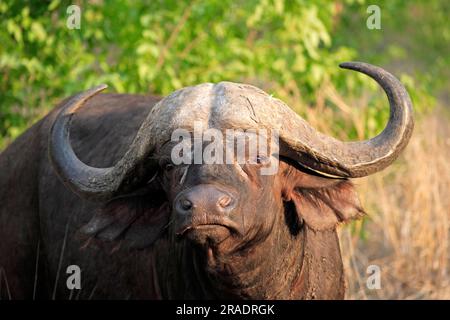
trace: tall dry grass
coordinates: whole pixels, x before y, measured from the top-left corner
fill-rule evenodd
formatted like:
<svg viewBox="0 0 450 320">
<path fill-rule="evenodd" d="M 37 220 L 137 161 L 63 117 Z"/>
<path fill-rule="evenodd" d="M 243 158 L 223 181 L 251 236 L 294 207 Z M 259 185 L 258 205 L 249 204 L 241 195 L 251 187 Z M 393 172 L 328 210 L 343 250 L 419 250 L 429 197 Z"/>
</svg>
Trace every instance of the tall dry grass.
<svg viewBox="0 0 450 320">
<path fill-rule="evenodd" d="M 369 219 L 364 227 L 367 231 L 367 239 L 363 240 L 348 228 L 341 229 L 341 244 L 347 275 L 348 299 L 450 299 L 450 173 L 450 138 L 449 119 L 441 109 L 437 109 L 418 121 L 414 134 L 405 152 L 395 165 L 376 175 L 356 181 L 362 202 L 368 213 Z M 367 266 L 374 264 L 381 268 L 381 290 L 369 290 L 366 285 L 367 276 L 366 272 Z"/>
<path fill-rule="evenodd" d="M 398 160 L 388 168 L 372 176 L 354 180 L 362 203 L 368 215 L 365 219 L 340 228 L 341 247 L 347 279 L 347 299 L 450 299 L 450 133 L 448 112 L 442 108 L 436 108 L 426 114 L 416 115 L 416 126 L 409 145 Z M 281 93 L 280 98 L 299 110 L 308 110 L 302 113 L 311 125 L 323 132 L 347 139 L 348 130 L 332 130 L 336 121 L 344 122 L 344 127 L 353 127 L 359 140 L 364 139 L 380 130 L 373 127 L 368 111 L 368 101 L 376 95 L 385 95 L 381 91 L 353 99 L 341 97 L 331 84 L 324 84 L 317 94 L 317 105 L 311 108 L 299 105 L 295 86 L 274 89 Z M 381 286 L 380 290 L 368 289 L 366 282 L 369 276 L 366 272 L 369 265 L 378 265 L 381 272 Z M 389 113 L 386 99 L 384 112 Z"/>
</svg>

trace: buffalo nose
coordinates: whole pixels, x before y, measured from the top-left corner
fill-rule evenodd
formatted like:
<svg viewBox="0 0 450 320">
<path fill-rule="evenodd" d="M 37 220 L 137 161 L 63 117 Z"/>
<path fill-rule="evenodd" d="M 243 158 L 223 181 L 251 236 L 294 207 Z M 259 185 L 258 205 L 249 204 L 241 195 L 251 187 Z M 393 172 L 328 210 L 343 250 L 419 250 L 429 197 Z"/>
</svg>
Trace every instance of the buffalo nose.
<svg viewBox="0 0 450 320">
<path fill-rule="evenodd" d="M 190 215 L 194 216 L 197 214 L 202 214 L 203 216 L 214 215 L 218 216 L 227 215 L 234 207 L 235 202 L 232 195 L 213 186 L 205 185 L 199 185 L 183 192 L 179 195 L 175 201 L 175 208 L 178 214 L 183 215 Z"/>
</svg>

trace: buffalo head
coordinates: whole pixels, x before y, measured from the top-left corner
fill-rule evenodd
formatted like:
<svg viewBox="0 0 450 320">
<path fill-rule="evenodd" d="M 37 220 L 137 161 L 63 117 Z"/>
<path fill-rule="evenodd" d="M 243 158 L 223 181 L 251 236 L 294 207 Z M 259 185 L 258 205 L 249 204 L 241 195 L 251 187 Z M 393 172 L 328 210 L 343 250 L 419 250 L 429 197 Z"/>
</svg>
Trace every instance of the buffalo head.
<svg viewBox="0 0 450 320">
<path fill-rule="evenodd" d="M 342 285 L 341 264 L 335 230 L 336 224 L 363 215 L 357 196 L 348 178 L 367 176 L 383 169 L 395 160 L 410 138 L 413 126 L 411 103 L 405 89 L 396 78 L 382 69 L 366 63 L 345 63 L 340 66 L 365 73 L 377 81 L 385 91 L 390 103 L 390 117 L 386 128 L 377 137 L 361 142 L 343 142 L 319 133 L 282 102 L 252 86 L 227 82 L 199 85 L 178 90 L 162 100 L 152 108 L 123 157 L 113 168 L 94 168 L 82 163 L 73 152 L 69 139 L 70 125 L 73 114 L 90 98 L 106 87 L 101 86 L 79 94 L 65 104 L 53 125 L 49 143 L 50 157 L 57 173 L 67 187 L 84 199 L 102 202 L 102 208 L 84 228 L 84 232 L 101 238 L 126 240 L 139 248 L 152 246 L 156 257 L 153 264 L 159 279 L 159 295 L 169 297 L 242 297 L 265 298 L 322 297 L 333 296 L 329 288 Z M 188 132 L 194 131 L 195 122 L 222 132 L 228 129 L 277 131 L 277 151 L 269 150 L 268 154 L 256 154 L 254 161 L 238 162 L 235 156 L 226 164 L 173 163 L 173 132 L 180 128 Z M 275 174 L 261 174 L 261 169 L 272 166 L 279 160 Z M 223 154 L 229 151 L 224 145 Z M 322 280 L 316 277 L 321 272 Z"/>
</svg>

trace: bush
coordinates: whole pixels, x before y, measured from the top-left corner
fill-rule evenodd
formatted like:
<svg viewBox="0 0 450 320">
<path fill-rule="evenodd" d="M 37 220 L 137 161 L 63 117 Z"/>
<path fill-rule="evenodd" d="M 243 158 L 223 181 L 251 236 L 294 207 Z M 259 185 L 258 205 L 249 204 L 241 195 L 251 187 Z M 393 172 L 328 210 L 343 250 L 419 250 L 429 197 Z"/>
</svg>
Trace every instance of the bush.
<svg viewBox="0 0 450 320">
<path fill-rule="evenodd" d="M 81 1 L 81 29 L 70 29 L 66 26 L 68 1 L 7 1 L 0 2 L 0 72 L 2 80 L 0 84 L 0 149 L 51 108 L 62 98 L 101 83 L 107 83 L 112 91 L 134 93 L 154 93 L 163 95 L 187 85 L 225 80 L 255 84 L 289 102 L 294 99 L 294 108 L 305 116 L 306 110 L 303 106 L 314 103 L 323 84 L 332 84 L 347 94 L 358 94 L 367 86 L 373 90 L 377 85 L 364 77 L 349 71 L 341 72 L 337 66 L 339 62 L 351 60 L 359 56 L 353 43 L 344 43 L 342 34 L 335 34 L 339 25 L 348 34 L 347 27 L 352 25 L 345 16 L 358 17 L 365 26 L 365 17 L 360 14 L 360 2 L 349 1 L 333 3 L 327 0 L 306 1 L 260 0 L 241 1 L 219 0 L 185 3 L 171 0 L 157 1 Z M 369 103 L 380 106 L 373 113 L 386 106 L 376 98 Z M 375 131 L 385 122 L 385 115 L 376 120 Z M 413 99 L 427 96 L 418 90 L 413 90 Z M 405 79 L 411 90 L 414 84 L 410 77 Z M 347 128 L 351 136 L 354 130 Z M 344 126 L 338 123 L 337 128 Z"/>
</svg>

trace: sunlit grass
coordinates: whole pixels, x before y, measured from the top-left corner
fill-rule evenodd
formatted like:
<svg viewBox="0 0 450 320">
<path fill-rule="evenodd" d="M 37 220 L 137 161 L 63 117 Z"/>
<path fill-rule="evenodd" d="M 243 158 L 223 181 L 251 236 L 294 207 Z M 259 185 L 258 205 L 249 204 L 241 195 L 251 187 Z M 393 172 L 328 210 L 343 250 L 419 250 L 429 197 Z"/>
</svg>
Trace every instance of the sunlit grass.
<svg viewBox="0 0 450 320">
<path fill-rule="evenodd" d="M 382 172 L 367 178 L 356 180 L 358 190 L 369 217 L 365 226 L 368 239 L 363 239 L 356 233 L 352 234 L 349 228 L 342 228 L 341 233 L 341 246 L 345 264 L 348 287 L 347 299 L 450 299 L 450 281 L 449 266 L 450 244 L 449 231 L 450 199 L 449 195 L 450 185 L 450 131 L 448 125 L 449 118 L 438 109 L 418 122 L 411 141 L 406 150 L 397 163 Z M 366 286 L 366 268 L 373 263 L 381 268 L 381 290 L 369 290 Z"/>
</svg>

